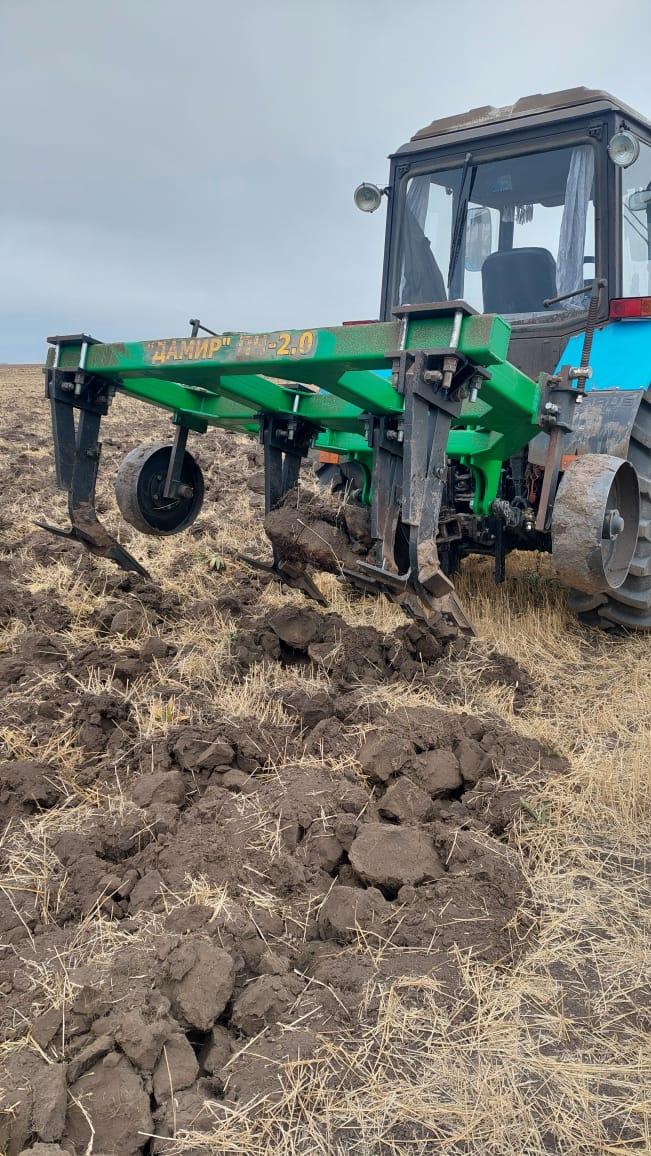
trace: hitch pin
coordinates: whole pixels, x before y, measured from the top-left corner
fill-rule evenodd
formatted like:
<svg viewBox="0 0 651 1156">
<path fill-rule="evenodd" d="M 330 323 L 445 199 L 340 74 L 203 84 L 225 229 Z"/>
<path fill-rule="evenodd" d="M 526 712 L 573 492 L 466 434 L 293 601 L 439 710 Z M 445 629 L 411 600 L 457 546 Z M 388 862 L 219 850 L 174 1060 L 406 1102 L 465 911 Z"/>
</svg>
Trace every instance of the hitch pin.
<svg viewBox="0 0 651 1156">
<path fill-rule="evenodd" d="M 458 348 L 460 338 L 463 315 L 461 310 L 457 310 L 454 315 L 453 323 L 449 347 L 455 350 Z"/>
<path fill-rule="evenodd" d="M 449 355 L 443 358 L 443 370 L 442 389 L 447 392 L 450 389 L 454 375 L 458 365 L 458 358 Z M 454 351 L 458 349 L 461 333 L 461 328 L 463 317 L 462 311 L 456 310 L 454 316 L 449 348 Z"/>
<path fill-rule="evenodd" d="M 81 394 L 83 385 L 83 379 L 81 375 L 85 369 L 86 360 L 88 348 L 88 341 L 83 341 L 81 346 L 78 370 L 79 380 L 76 380 L 74 392 L 76 397 Z"/>
</svg>

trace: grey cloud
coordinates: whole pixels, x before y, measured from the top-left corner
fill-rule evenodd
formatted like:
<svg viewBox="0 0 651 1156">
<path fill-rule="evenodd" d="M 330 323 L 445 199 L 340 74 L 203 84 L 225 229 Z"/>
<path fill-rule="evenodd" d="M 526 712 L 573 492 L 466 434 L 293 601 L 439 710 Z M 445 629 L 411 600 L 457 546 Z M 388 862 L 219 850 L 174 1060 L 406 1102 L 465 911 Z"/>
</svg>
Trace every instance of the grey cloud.
<svg viewBox="0 0 651 1156">
<path fill-rule="evenodd" d="M 612 25 L 612 4 L 598 0 L 526 6 L 514 0 L 489 5 L 481 0 L 403 0 L 258 0 L 237 4 L 202 0 L 0 0 L 0 360 L 41 360 L 47 333 L 86 330 L 106 340 L 184 333 L 189 315 L 200 315 L 219 329 L 328 323 L 377 313 L 383 240 L 383 213 L 364 218 L 353 208 L 351 192 L 360 179 L 385 179 L 388 154 L 431 118 L 482 103 L 507 103 L 523 93 L 583 83 L 607 87 L 649 112 L 646 78 L 647 0 L 628 0 L 625 20 Z"/>
</svg>

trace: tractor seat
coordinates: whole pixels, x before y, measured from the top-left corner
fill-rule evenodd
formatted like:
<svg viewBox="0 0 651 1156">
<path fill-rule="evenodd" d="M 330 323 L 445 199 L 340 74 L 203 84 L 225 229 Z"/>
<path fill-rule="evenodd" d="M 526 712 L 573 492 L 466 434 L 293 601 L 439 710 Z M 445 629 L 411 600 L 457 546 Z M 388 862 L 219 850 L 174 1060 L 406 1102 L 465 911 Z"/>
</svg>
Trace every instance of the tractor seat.
<svg viewBox="0 0 651 1156">
<path fill-rule="evenodd" d="M 556 263 L 551 253 L 543 247 L 525 247 L 495 252 L 487 257 L 482 266 L 482 280 L 484 309 L 486 313 L 508 314 L 538 312 L 544 309 L 543 303 L 546 298 L 554 297 L 557 293 L 556 278 Z"/>
</svg>

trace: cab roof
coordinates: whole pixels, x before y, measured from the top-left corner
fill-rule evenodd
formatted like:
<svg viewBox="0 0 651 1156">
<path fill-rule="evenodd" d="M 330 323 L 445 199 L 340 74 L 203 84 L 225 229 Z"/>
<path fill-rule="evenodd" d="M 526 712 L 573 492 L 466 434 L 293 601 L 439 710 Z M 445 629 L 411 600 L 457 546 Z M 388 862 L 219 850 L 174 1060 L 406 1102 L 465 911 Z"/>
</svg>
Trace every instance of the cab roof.
<svg viewBox="0 0 651 1156">
<path fill-rule="evenodd" d="M 608 92 L 581 86 L 546 94 L 536 94 L 520 98 L 514 104 L 501 107 L 485 105 L 451 116 L 435 120 L 415 133 L 408 144 L 403 146 L 398 152 L 413 151 L 414 143 L 421 146 L 434 138 L 488 127 L 492 130 L 507 131 L 521 127 L 526 120 L 532 118 L 548 120 L 563 119 L 570 115 L 584 115 L 606 111 L 616 111 L 637 122 L 651 132 L 651 122 Z"/>
</svg>

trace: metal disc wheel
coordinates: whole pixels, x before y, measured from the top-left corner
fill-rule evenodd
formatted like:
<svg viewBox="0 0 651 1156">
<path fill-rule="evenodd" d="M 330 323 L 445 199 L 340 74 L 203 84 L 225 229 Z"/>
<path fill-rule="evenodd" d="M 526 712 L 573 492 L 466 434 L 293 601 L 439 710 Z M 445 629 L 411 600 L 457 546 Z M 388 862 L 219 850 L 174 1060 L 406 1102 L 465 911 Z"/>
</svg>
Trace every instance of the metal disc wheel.
<svg viewBox="0 0 651 1156">
<path fill-rule="evenodd" d="M 602 454 L 586 454 L 576 459 L 565 472 L 557 491 L 552 520 L 552 561 L 563 584 L 590 596 L 617 589 L 626 579 L 637 541 L 640 508 L 638 479 L 634 467 L 628 462 L 614 456 Z"/>
<path fill-rule="evenodd" d="M 160 443 L 141 445 L 126 455 L 119 467 L 115 482 L 115 492 L 119 508 L 125 520 L 142 533 L 153 535 L 170 535 L 184 530 L 194 522 L 203 504 L 204 486 L 202 471 L 192 455 L 187 450 L 184 454 L 180 478 L 182 494 L 173 498 L 165 498 L 163 492 L 172 450 L 170 443 Z"/>
<path fill-rule="evenodd" d="M 607 629 L 625 628 L 642 632 L 651 632 L 651 387 L 641 400 L 629 443 L 628 459 L 637 472 L 640 492 L 640 513 L 636 544 L 627 577 L 618 588 L 589 598 L 584 594 L 572 591 L 569 596 L 569 605 L 584 624 Z"/>
<path fill-rule="evenodd" d="M 353 501 L 365 490 L 368 479 L 367 470 L 363 464 L 351 459 L 333 463 L 316 463 L 314 471 L 318 480 L 320 487 L 329 489 L 332 494 L 344 493 Z"/>
</svg>

